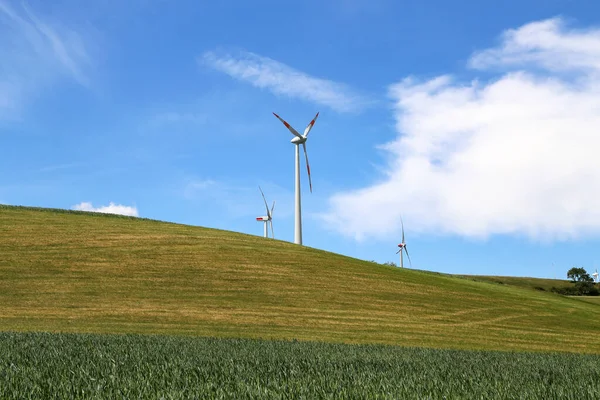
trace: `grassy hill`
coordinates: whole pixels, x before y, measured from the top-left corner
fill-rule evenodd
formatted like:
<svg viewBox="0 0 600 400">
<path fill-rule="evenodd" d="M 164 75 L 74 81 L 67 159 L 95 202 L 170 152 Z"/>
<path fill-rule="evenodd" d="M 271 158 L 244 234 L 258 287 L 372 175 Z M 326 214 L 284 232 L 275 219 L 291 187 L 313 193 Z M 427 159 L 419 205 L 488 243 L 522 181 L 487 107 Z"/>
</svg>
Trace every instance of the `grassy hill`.
<svg viewBox="0 0 600 400">
<path fill-rule="evenodd" d="M 483 282 L 509 285 L 528 289 L 546 291 L 551 291 L 553 287 L 558 289 L 562 288 L 568 288 L 573 286 L 572 282 L 568 280 L 551 279 L 545 278 L 521 277 L 498 276 L 468 275 L 454 275 L 457 277 Z"/>
<path fill-rule="evenodd" d="M 429 347 L 473 349 L 600 352 L 600 307 L 596 304 L 544 292 L 407 269 L 397 269 L 275 240 L 225 231 L 126 217 L 66 211 L 0 206 L 0 331 L 48 331 L 114 333 L 150 333 L 206 336 L 292 339 L 358 343 L 379 343 Z"/>
</svg>

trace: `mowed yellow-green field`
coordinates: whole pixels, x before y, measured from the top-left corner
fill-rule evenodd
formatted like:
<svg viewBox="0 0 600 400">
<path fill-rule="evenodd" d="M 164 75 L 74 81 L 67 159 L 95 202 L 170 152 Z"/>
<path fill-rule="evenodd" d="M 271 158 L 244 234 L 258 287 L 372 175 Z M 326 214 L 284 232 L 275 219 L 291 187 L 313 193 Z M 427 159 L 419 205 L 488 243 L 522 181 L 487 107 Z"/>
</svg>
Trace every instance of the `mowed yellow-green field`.
<svg viewBox="0 0 600 400">
<path fill-rule="evenodd" d="M 542 278 L 522 277 L 500 276 L 467 275 L 455 275 L 458 277 L 478 281 L 497 284 L 502 284 L 535 290 L 541 290 L 550 291 L 554 288 L 560 289 L 574 286 L 573 282 L 565 279 L 565 280 Z M 565 269 L 564 273 L 565 277 L 567 272 Z"/>
<path fill-rule="evenodd" d="M 444 348 L 551 351 L 600 353 L 600 305 L 550 293 L 424 272 L 393 268 L 279 241 L 219 230 L 109 215 L 0 206 L 0 331 L 29 331 L 178 334 L 208 336 L 291 339 L 357 343 L 375 343 Z"/>
</svg>

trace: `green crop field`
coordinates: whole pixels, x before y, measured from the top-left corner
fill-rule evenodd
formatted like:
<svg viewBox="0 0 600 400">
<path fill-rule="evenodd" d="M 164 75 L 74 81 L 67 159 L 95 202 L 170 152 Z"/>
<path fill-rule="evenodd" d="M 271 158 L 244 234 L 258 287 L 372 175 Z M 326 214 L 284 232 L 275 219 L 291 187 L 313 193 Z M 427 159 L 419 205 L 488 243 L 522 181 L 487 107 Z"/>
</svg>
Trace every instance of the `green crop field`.
<svg viewBox="0 0 600 400">
<path fill-rule="evenodd" d="M 520 353 L 409 348 L 377 345 L 350 345 L 303 342 L 120 335 L 42 334 L 36 333 L 22 334 L 0 333 L 0 399 L 49 398 L 203 398 L 292 398 L 429 399 L 433 398 L 506 399 L 600 399 L 600 355 Z"/>
<path fill-rule="evenodd" d="M 355 343 L 375 343 L 445 348 L 553 351 L 600 353 L 600 309 L 597 305 L 554 294 L 406 269 L 401 270 L 284 242 L 231 232 L 118 216 L 3 206 L 0 211 L 0 326 L 3 331 L 42 331 L 92 333 L 143 333 L 276 339 L 292 339 Z"/>
</svg>

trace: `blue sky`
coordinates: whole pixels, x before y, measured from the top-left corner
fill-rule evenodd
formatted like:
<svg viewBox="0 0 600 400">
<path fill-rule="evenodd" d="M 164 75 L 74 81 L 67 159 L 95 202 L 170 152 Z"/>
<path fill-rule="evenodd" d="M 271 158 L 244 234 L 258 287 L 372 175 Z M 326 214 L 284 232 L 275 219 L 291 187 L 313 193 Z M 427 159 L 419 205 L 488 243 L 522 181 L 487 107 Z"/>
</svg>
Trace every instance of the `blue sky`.
<svg viewBox="0 0 600 400">
<path fill-rule="evenodd" d="M 0 203 L 107 211 L 262 235 L 262 225 L 254 219 L 265 212 L 258 186 L 262 187 L 269 202 L 275 200 L 274 225 L 276 238 L 293 241 L 293 137 L 271 113 L 275 111 L 301 132 L 318 110 L 321 114 L 307 142 L 314 189 L 311 195 L 302 161 L 304 244 L 367 260 L 399 262 L 395 254 L 400 237 L 400 214 L 404 220 L 408 246 L 415 268 L 454 273 L 562 277 L 573 264 L 592 272 L 600 262 L 595 251 L 600 242 L 600 172 L 598 165 L 600 109 L 600 5 L 592 1 L 442 1 L 342 0 L 293 2 L 239 1 L 89 0 L 83 8 L 80 1 L 0 1 L 0 136 L 5 150 L 0 160 Z"/>
</svg>

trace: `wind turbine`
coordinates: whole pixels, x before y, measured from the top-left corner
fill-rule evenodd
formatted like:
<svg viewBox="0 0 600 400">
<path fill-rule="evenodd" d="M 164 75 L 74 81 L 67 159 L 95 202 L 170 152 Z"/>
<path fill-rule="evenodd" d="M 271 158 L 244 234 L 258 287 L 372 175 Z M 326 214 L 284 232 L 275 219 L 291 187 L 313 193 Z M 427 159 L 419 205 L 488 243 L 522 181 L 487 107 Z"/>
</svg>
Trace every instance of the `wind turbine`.
<svg viewBox="0 0 600 400">
<path fill-rule="evenodd" d="M 407 249 L 407 245 L 405 241 L 405 237 L 403 223 L 402 219 L 401 217 L 402 231 L 402 243 L 398 244 L 399 250 L 396 254 L 400 253 L 400 267 L 403 268 L 403 250 L 405 251 L 409 261 L 411 267 L 412 269 L 412 263 Z"/>
<path fill-rule="evenodd" d="M 277 114 L 273 113 L 288 129 L 295 137 L 290 142 L 296 145 L 295 152 L 295 220 L 294 243 L 297 244 L 302 245 L 302 233 L 301 210 L 300 170 L 300 151 L 299 149 L 300 143 L 303 147 L 306 161 L 310 190 L 312 194 L 312 185 L 309 165 L 306 147 L 306 143 L 308 134 L 314 125 L 320 113 L 317 113 L 313 120 L 309 123 L 302 136 L 291 126 Z"/>
<path fill-rule="evenodd" d="M 274 240 L 274 235 L 272 218 L 272 214 L 274 209 L 275 204 L 275 200 L 273 203 L 271 210 L 269 210 L 266 199 L 262 190 L 259 185 L 259 189 L 263 198 L 266 209 L 267 215 L 265 216 L 257 217 L 256 220 L 259 221 L 263 221 L 264 223 L 264 237 L 268 239 L 268 225 L 270 222 L 272 237 Z"/>
<path fill-rule="evenodd" d="M 599 283 L 599 277 L 598 270 L 596 269 L 595 273 L 592 274 L 592 278 L 593 277 L 595 283 Z"/>
</svg>

